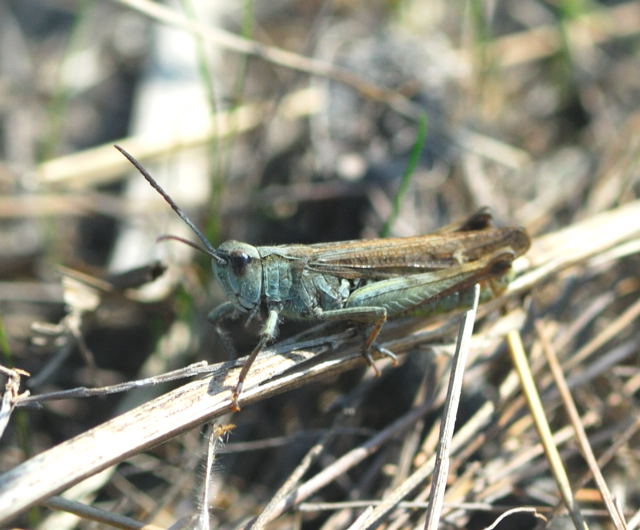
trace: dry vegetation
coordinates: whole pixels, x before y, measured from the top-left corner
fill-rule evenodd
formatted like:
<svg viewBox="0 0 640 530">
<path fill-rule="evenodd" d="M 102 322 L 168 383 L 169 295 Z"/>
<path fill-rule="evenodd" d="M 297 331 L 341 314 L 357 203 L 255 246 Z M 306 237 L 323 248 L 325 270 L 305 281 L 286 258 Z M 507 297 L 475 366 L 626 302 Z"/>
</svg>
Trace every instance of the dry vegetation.
<svg viewBox="0 0 640 530">
<path fill-rule="evenodd" d="M 640 3 L 631 1 L 407 2 L 174 2 L 167 6 L 146 1 L 16 0 L 0 3 L 0 349 L 4 389 L 0 423 L 0 522 L 27 528 L 105 527 L 144 528 L 423 528 L 429 511 L 431 528 L 513 528 L 636 528 L 640 527 L 639 349 L 640 235 Z M 457 424 L 448 452 L 448 474 L 435 465 L 441 419 L 453 399 L 447 392 L 459 317 L 389 323 L 383 343 L 399 355 L 399 367 L 380 359 L 378 379 L 358 355 L 359 340 L 348 325 L 317 326 L 284 323 L 279 341 L 259 358 L 247 381 L 241 412 L 230 415 L 229 390 L 239 371 L 205 317 L 223 298 L 205 258 L 180 243 L 155 241 L 163 233 L 194 237 L 111 145 L 117 142 L 141 160 L 216 244 L 228 238 L 260 244 L 342 240 L 376 236 L 387 221 L 394 235 L 420 235 L 487 205 L 500 225 L 525 225 L 534 241 L 528 254 L 516 262 L 517 277 L 504 297 L 481 308 L 470 343 L 459 408 L 445 413 Z M 256 342 L 257 321 L 230 327 L 236 350 L 244 355 Z M 446 488 L 443 504 L 429 498 L 433 483 Z"/>
</svg>

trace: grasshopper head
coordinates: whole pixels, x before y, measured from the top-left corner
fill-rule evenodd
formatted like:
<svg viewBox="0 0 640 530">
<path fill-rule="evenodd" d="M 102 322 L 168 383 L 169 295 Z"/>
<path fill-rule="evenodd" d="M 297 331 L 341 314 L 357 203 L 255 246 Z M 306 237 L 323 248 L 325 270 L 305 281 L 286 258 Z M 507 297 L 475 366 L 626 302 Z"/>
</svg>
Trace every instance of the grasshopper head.
<svg viewBox="0 0 640 530">
<path fill-rule="evenodd" d="M 243 311 L 250 311 L 259 306 L 262 289 L 262 264 L 257 248 L 251 245 L 236 241 L 226 241 L 220 245 L 216 252 L 221 259 L 213 259 L 212 264 L 213 270 L 230 301 Z"/>
<path fill-rule="evenodd" d="M 260 256 L 256 247 L 244 243 L 233 241 L 228 241 L 222 244 L 219 249 L 215 249 L 203 234 L 185 213 L 137 160 L 121 147 L 116 145 L 115 147 L 129 160 L 149 183 L 165 200 L 182 220 L 188 225 L 203 244 L 203 248 L 179 237 L 173 236 L 165 236 L 159 239 L 175 239 L 187 244 L 203 252 L 211 257 L 213 261 L 213 269 L 229 300 L 239 309 L 245 311 L 250 311 L 258 307 L 261 301 L 262 281 L 262 266 Z"/>
</svg>

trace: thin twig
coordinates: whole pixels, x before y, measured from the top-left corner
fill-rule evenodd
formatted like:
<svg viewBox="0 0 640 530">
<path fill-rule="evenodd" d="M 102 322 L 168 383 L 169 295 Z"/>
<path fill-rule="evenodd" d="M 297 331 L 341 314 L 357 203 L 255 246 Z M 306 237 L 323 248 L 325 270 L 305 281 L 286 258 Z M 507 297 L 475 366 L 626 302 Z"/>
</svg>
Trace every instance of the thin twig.
<svg viewBox="0 0 640 530">
<path fill-rule="evenodd" d="M 525 506 L 513 507 L 515 506 L 476 502 L 471 502 L 449 503 L 445 502 L 444 507 L 452 509 L 463 509 L 469 511 L 479 511 L 487 513 L 497 513 L 520 509 L 528 511 L 535 511 L 539 514 L 548 514 L 552 513 L 553 508 L 545 505 Z M 366 499 L 362 500 L 354 500 L 338 502 L 309 502 L 301 503 L 298 507 L 298 511 L 304 512 L 333 511 L 343 509 L 361 509 L 379 505 L 381 501 L 374 499 Z M 399 503 L 398 507 L 409 510 L 426 510 L 428 502 L 404 501 Z M 608 517 L 607 511 L 602 509 L 584 509 L 585 515 L 597 517 Z"/>
<path fill-rule="evenodd" d="M 161 530 L 161 527 L 146 523 L 141 522 L 126 516 L 121 515 L 76 501 L 71 500 L 56 496 L 53 496 L 46 500 L 43 504 L 52 509 L 72 513 L 84 519 L 101 523 L 110 527 L 131 530 Z"/>
<path fill-rule="evenodd" d="M 568 509 L 576 529 L 581 530 L 588 528 L 572 493 L 569 479 L 553 439 L 553 435 L 546 419 L 545 412 L 530 371 L 523 346 L 518 331 L 512 331 L 507 336 L 511 357 L 517 372 L 532 415 L 552 471 L 565 504 Z"/>
<path fill-rule="evenodd" d="M 305 499 L 343 474 L 349 469 L 357 465 L 380 448 L 385 442 L 412 426 L 414 422 L 428 412 L 431 408 L 431 403 L 412 410 L 400 418 L 359 446 L 350 451 L 337 460 L 330 466 L 326 468 L 303 484 L 288 496 L 285 500 L 280 503 L 274 513 L 280 514 Z"/>
<path fill-rule="evenodd" d="M 398 112 L 412 119 L 418 119 L 419 108 L 399 92 L 382 88 L 344 69 L 322 60 L 311 58 L 273 46 L 270 46 L 244 38 L 224 30 L 195 22 L 175 10 L 147 0 L 117 0 L 122 4 L 142 13 L 149 17 L 174 27 L 182 29 L 200 37 L 205 41 L 212 42 L 226 49 L 262 59 L 271 63 L 296 71 L 335 80 L 350 86 L 356 90 L 362 95 L 368 98 L 388 103 Z"/>
<path fill-rule="evenodd" d="M 152 386 L 168 382 L 187 378 L 206 374 L 216 369 L 205 361 L 199 361 L 188 366 L 158 375 L 142 379 L 111 385 L 100 387 L 78 387 L 66 390 L 33 395 L 19 399 L 18 406 L 39 405 L 47 401 L 102 396 L 129 391 L 138 388 L 146 386 Z"/>
<path fill-rule="evenodd" d="M 508 517 L 515 514 L 524 513 L 529 513 L 533 515 L 537 518 L 541 520 L 545 524 L 549 522 L 546 517 L 542 516 L 537 508 L 525 507 L 517 507 L 508 510 L 501 514 L 491 525 L 486 528 L 486 530 L 495 530 L 502 521 Z"/>
<path fill-rule="evenodd" d="M 581 451 L 594 477 L 606 507 L 616 528 L 622 530 L 627 528 L 623 515 L 620 511 L 606 482 L 599 467 L 578 412 L 565 378 L 560 364 L 548 338 L 546 331 L 541 321 L 536 321 L 536 330 L 542 344 L 543 352 L 548 363 L 566 410 L 570 419 Z"/>
<path fill-rule="evenodd" d="M 441 431 L 430 495 L 429 507 L 426 514 L 425 529 L 432 530 L 437 529 L 442 511 L 449 466 L 449 453 L 462 390 L 463 376 L 478 305 L 480 292 L 480 287 L 477 283 L 474 287 L 474 299 L 472 308 L 466 312 L 464 319 L 461 325 L 454 356 L 452 362 L 452 366 L 441 424 Z"/>
<path fill-rule="evenodd" d="M 334 429 L 327 430 L 325 434 L 312 446 L 288 478 L 276 492 L 257 518 L 247 526 L 248 529 L 257 530 L 264 528 L 268 523 L 272 521 L 281 513 L 278 508 L 284 499 L 291 494 L 307 471 L 325 449 L 328 442 L 335 434 L 336 421 L 334 424 Z M 342 418 L 342 415 L 337 415 L 336 418 Z"/>
<path fill-rule="evenodd" d="M 130 152 L 135 153 L 138 160 L 145 160 L 174 152 L 179 149 L 186 149 L 205 145 L 213 138 L 222 139 L 254 129 L 264 123 L 264 116 L 273 114 L 273 101 L 265 101 L 251 103 L 226 111 L 221 111 L 211 118 L 215 125 L 191 130 L 188 134 L 178 131 L 163 139 L 146 136 L 131 136 L 117 140 L 117 143 Z M 36 170 L 37 177 L 43 184 L 71 188 L 83 188 L 108 182 L 126 173 L 130 168 L 129 162 L 121 156 L 114 156 L 113 141 L 111 142 L 46 161 L 39 165 Z M 322 93 L 316 89 L 301 89 L 283 98 L 278 110 L 280 115 L 289 120 L 294 120 L 318 112 L 322 105 Z M 66 200 L 76 204 L 79 199 L 71 197 Z M 119 211 L 117 207 L 113 206 L 112 211 Z M 99 202 L 103 202 L 102 196 Z"/>
<path fill-rule="evenodd" d="M 366 520 L 367 525 L 371 527 L 380 523 L 391 510 L 395 507 L 408 495 L 425 481 L 431 474 L 435 466 L 435 457 L 431 456 L 421 465 L 400 485 L 379 503 Z M 489 423 L 495 412 L 495 403 L 487 400 L 478 410 L 464 425 L 459 428 L 453 439 L 451 452 L 455 453 L 476 437 L 478 432 Z M 514 373 L 504 381 L 500 388 L 500 399 L 511 395 L 517 387 L 517 379 Z"/>
<path fill-rule="evenodd" d="M 640 318 L 640 298 L 628 308 L 605 328 L 582 347 L 565 363 L 564 370 L 571 370 L 590 356 L 610 340 L 618 336 L 624 329 L 628 329 L 635 319 Z"/>
</svg>

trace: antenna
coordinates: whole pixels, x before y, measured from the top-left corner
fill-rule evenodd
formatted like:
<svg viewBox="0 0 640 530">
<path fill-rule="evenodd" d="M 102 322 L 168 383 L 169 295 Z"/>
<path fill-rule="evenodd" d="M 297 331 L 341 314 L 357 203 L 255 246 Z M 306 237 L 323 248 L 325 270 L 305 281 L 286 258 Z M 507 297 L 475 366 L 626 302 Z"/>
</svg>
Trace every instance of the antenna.
<svg viewBox="0 0 640 530">
<path fill-rule="evenodd" d="M 141 174 L 147 181 L 164 199 L 182 220 L 187 224 L 200 240 L 203 244 L 205 253 L 209 255 L 220 263 L 225 263 L 227 260 L 223 257 L 219 251 L 215 249 L 200 230 L 191 220 L 186 214 L 164 190 L 140 163 L 122 147 L 117 144 L 113 146 L 124 155 L 129 161 Z M 182 238 L 173 237 L 176 239 L 186 243 Z M 192 244 L 191 246 L 199 247 Z"/>
</svg>

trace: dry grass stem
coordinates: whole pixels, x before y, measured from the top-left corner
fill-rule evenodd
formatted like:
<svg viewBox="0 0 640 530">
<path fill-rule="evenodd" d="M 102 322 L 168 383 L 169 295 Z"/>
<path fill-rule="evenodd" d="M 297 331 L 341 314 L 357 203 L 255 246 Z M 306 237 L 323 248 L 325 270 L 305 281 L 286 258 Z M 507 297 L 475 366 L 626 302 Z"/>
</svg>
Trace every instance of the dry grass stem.
<svg viewBox="0 0 640 530">
<path fill-rule="evenodd" d="M 580 445 L 580 449 L 592 472 L 612 521 L 617 529 L 627 528 L 623 515 L 616 504 L 612 494 L 602 474 L 590 444 L 575 403 L 572 397 L 560 364 L 546 335 L 545 328 L 539 320 L 536 324 L 536 330 L 542 344 L 542 348 L 555 382 L 557 386 L 573 427 L 575 437 Z"/>
<path fill-rule="evenodd" d="M 569 479 L 561 457 L 553 440 L 553 436 L 531 373 L 523 346 L 519 334 L 514 331 L 507 335 L 510 353 L 521 383 L 526 398 L 550 466 L 566 506 L 570 514 L 576 529 L 588 529 L 572 491 Z"/>
<path fill-rule="evenodd" d="M 440 437 L 438 445 L 429 501 L 429 505 L 426 515 L 425 529 L 436 529 L 440 523 L 443 502 L 448 477 L 449 463 L 449 453 L 462 390 L 463 376 L 470 345 L 470 341 L 476 316 L 480 293 L 480 287 L 477 283 L 474 288 L 474 300 L 472 308 L 466 312 L 460 330 L 453 359 L 440 430 Z"/>
</svg>

